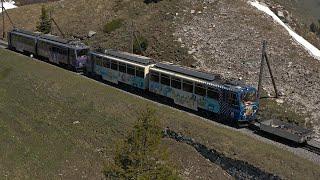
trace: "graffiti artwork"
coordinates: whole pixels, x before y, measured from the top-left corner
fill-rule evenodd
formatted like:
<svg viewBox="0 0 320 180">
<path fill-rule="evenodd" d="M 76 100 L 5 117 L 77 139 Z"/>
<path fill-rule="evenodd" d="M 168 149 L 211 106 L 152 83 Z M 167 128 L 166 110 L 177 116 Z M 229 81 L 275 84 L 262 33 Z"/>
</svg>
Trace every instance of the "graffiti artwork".
<svg viewBox="0 0 320 180">
<path fill-rule="evenodd" d="M 167 97 L 168 97 L 174 100 L 174 103 L 194 110 L 198 110 L 198 108 L 199 108 L 213 112 L 218 113 L 220 109 L 220 105 L 219 105 L 218 101 L 205 97 L 196 95 L 196 94 L 186 92 L 182 90 L 176 89 L 169 86 L 162 85 L 158 83 L 152 82 L 150 82 L 149 90 L 154 93 Z"/>
<path fill-rule="evenodd" d="M 118 84 L 118 82 L 122 82 L 126 84 L 131 85 L 138 88 L 142 89 L 146 89 L 146 86 L 145 79 L 124 73 L 110 69 L 108 69 L 98 65 L 96 65 L 95 68 L 95 73 L 99 75 L 101 75 L 102 79 Z"/>
</svg>

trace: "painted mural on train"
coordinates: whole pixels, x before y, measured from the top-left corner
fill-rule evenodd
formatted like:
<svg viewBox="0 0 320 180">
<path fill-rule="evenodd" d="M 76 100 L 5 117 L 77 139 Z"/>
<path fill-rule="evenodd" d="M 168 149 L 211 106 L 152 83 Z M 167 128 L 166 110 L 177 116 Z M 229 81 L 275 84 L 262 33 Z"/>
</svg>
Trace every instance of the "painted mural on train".
<svg viewBox="0 0 320 180">
<path fill-rule="evenodd" d="M 174 103 L 194 110 L 198 110 L 198 108 L 199 108 L 213 112 L 218 113 L 220 109 L 220 107 L 218 101 L 204 97 L 200 96 L 177 89 L 173 88 L 169 86 L 162 85 L 158 83 L 153 82 L 149 82 L 150 84 L 149 89 L 150 91 L 170 98 L 174 100 Z"/>
<path fill-rule="evenodd" d="M 102 67 L 103 66 L 96 65 L 95 70 L 96 73 L 102 76 L 103 79 L 114 83 L 117 84 L 118 84 L 119 81 L 132 86 L 142 89 L 146 89 L 145 84 L 145 79 L 124 73 L 123 73 Z"/>
<path fill-rule="evenodd" d="M 120 71 L 119 81 L 120 81 L 133 86 L 136 87 L 140 88 L 141 89 L 146 89 L 145 85 L 145 81 L 144 78 L 138 77 L 124 73 L 121 73 Z"/>
</svg>

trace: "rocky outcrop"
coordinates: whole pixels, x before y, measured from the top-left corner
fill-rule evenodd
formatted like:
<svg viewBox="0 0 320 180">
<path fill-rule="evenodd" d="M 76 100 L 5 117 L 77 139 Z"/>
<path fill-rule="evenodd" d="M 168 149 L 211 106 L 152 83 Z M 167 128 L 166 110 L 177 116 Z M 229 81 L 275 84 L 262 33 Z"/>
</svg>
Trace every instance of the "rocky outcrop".
<svg viewBox="0 0 320 180">
<path fill-rule="evenodd" d="M 267 52 L 273 69 L 276 81 L 282 94 L 282 99 L 288 107 L 294 111 L 307 117 L 306 120 L 312 123 L 317 131 L 320 124 L 320 95 L 320 62 L 311 57 L 302 47 L 293 40 L 286 30 L 277 24 L 269 17 L 248 4 L 246 0 L 232 1 L 225 0 L 223 1 L 214 0 L 190 1 L 194 7 L 198 7 L 198 11 L 202 13 L 190 13 L 191 9 L 184 9 L 182 14 L 175 17 L 183 22 L 176 30 L 175 35 L 176 39 L 181 40 L 181 46 L 188 48 L 194 58 L 197 62 L 197 68 L 215 73 L 221 74 L 225 78 L 240 78 L 252 85 L 257 86 L 261 54 L 261 44 L 263 40 L 268 40 L 268 45 Z M 264 82 L 266 83 L 264 87 L 267 92 L 272 93 L 272 86 L 270 77 L 266 76 Z"/>
</svg>

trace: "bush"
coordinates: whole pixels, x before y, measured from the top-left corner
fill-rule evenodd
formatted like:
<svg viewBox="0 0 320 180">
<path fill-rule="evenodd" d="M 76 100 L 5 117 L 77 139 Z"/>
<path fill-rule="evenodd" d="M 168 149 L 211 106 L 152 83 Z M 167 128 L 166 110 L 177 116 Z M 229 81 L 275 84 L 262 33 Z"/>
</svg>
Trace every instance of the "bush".
<svg viewBox="0 0 320 180">
<path fill-rule="evenodd" d="M 110 33 L 115 30 L 121 27 L 123 22 L 123 20 L 121 19 L 115 19 L 111 21 L 107 23 L 106 23 L 103 29 L 104 32 L 106 33 Z"/>
<path fill-rule="evenodd" d="M 41 32 L 45 34 L 47 34 L 51 32 L 51 28 L 52 22 L 50 17 L 49 14 L 48 10 L 46 9 L 44 5 L 43 4 L 41 11 L 40 19 L 38 24 L 36 28 L 37 30 L 37 31 Z"/>
<path fill-rule="evenodd" d="M 104 174 L 107 179 L 174 179 L 179 179 L 174 170 L 165 163 L 165 157 L 163 151 L 159 147 L 161 140 L 162 136 L 162 132 L 161 128 L 153 110 L 148 109 L 141 113 L 131 133 L 127 136 L 126 140 L 120 142 L 116 150 L 113 164 L 107 166 L 104 171 Z"/>
<path fill-rule="evenodd" d="M 137 36 L 134 41 L 133 50 L 135 54 L 142 54 L 146 51 L 148 46 L 148 42 L 147 39 L 141 36 Z"/>
<path fill-rule="evenodd" d="M 148 4 L 151 3 L 156 3 L 162 1 L 160 0 L 144 0 L 144 3 Z"/>
<path fill-rule="evenodd" d="M 310 32 L 314 33 L 320 37 L 320 18 L 318 21 L 318 25 L 317 25 L 314 23 L 313 22 L 310 26 Z"/>
</svg>

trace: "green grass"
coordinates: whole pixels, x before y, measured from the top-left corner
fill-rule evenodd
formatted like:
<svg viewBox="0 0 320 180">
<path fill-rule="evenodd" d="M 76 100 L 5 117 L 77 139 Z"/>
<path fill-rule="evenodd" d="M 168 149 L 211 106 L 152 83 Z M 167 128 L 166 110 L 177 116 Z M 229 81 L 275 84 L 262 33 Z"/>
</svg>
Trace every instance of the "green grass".
<svg viewBox="0 0 320 180">
<path fill-rule="evenodd" d="M 163 126 L 168 126 L 172 129 L 191 137 L 200 142 L 223 153 L 227 156 L 246 161 L 267 171 L 289 179 L 315 179 L 320 177 L 320 167 L 291 153 L 261 142 L 240 133 L 216 126 L 197 117 L 140 99 L 104 85 L 67 71 L 5 50 L 0 50 L 0 145 L 0 174 L 4 175 L 0 179 L 7 175 L 8 179 L 56 179 L 61 177 L 65 179 L 77 179 L 84 177 L 97 179 L 101 177 L 101 172 L 104 163 L 106 163 L 112 158 L 114 150 L 114 144 L 128 132 L 133 125 L 138 112 L 148 106 L 155 108 Z M 73 124 L 77 120 L 80 124 Z"/>
<path fill-rule="evenodd" d="M 106 33 L 112 33 L 110 32 L 114 31 L 122 26 L 123 20 L 121 19 L 115 19 L 105 24 L 103 31 Z"/>
<path fill-rule="evenodd" d="M 306 125 L 304 120 L 306 119 L 308 115 L 303 115 L 296 112 L 292 110 L 292 108 L 289 104 L 285 103 L 280 104 L 276 102 L 276 99 L 272 98 L 266 98 L 264 97 L 268 97 L 266 92 L 262 90 L 262 99 L 260 99 L 260 104 L 259 115 L 262 120 L 275 119 L 276 119 L 296 124 L 302 126 Z M 307 125 L 309 127 L 312 125 L 308 124 Z"/>
</svg>

